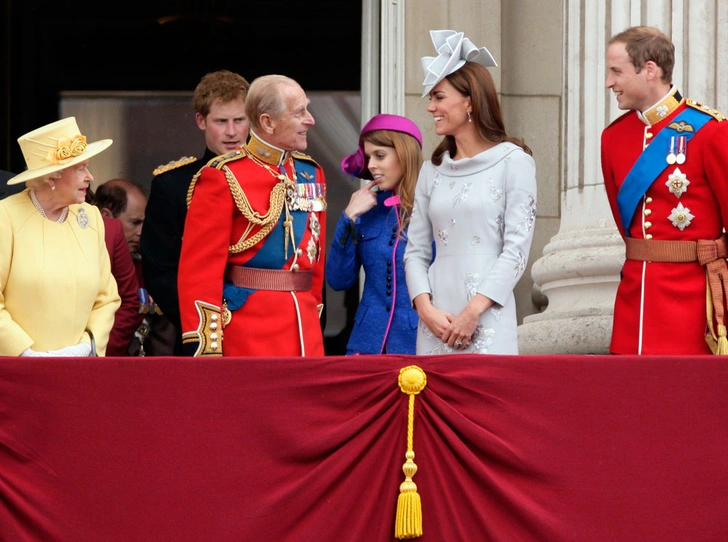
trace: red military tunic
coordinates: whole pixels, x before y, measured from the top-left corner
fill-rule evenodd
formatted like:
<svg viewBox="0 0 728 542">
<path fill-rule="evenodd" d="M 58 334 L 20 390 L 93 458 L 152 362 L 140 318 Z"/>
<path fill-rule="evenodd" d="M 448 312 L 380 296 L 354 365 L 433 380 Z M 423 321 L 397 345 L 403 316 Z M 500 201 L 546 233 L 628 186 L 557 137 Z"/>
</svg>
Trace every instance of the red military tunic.
<svg viewBox="0 0 728 542">
<path fill-rule="evenodd" d="M 264 142 L 252 134 L 245 148 L 212 159 L 192 183 L 182 245 L 178 283 L 184 352 L 196 355 L 253 356 L 324 356 L 323 338 L 319 318 L 322 307 L 325 231 L 325 180 L 322 168 L 308 156 L 300 153 L 286 153 Z M 257 274 L 242 285 L 230 272 L 241 266 Z"/>
<path fill-rule="evenodd" d="M 635 239 L 690 241 L 719 239 L 728 222 L 728 124 L 718 112 L 683 99 L 674 88 L 667 97 L 641 115 L 633 110 L 616 119 L 602 134 L 602 167 L 607 194 L 613 215 L 622 236 L 626 236 L 617 202 L 617 195 L 634 163 L 654 138 L 689 106 L 713 116 L 685 145 L 684 162 L 669 164 L 667 151 L 661 163 L 666 168 L 655 177 L 637 206 L 628 228 L 629 236 Z M 711 354 L 705 339 L 707 329 L 706 306 L 706 270 L 697 261 L 685 263 L 663 262 L 646 262 L 627 259 L 623 267 L 615 303 L 613 329 L 610 351 L 617 354 Z M 676 137 L 675 154 L 679 151 Z"/>
</svg>

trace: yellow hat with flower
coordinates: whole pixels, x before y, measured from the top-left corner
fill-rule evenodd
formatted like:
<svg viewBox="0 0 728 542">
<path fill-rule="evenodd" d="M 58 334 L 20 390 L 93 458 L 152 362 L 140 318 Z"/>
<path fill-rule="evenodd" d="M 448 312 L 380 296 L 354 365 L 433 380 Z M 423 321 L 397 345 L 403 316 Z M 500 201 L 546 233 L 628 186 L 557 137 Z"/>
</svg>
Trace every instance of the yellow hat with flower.
<svg viewBox="0 0 728 542">
<path fill-rule="evenodd" d="M 68 117 L 34 130 L 17 139 L 26 162 L 27 170 L 22 173 L 11 178 L 6 184 L 11 185 L 16 184 L 47 175 L 84 161 L 106 149 L 112 144 L 112 140 L 108 138 L 87 144 L 86 137 L 81 132 L 74 117 Z"/>
</svg>

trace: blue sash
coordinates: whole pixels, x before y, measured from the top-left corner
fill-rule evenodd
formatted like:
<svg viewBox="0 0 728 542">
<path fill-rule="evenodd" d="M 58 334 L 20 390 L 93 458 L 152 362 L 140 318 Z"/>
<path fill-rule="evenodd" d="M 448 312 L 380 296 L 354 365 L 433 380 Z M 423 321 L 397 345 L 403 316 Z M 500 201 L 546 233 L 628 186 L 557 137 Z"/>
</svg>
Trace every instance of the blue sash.
<svg viewBox="0 0 728 542">
<path fill-rule="evenodd" d="M 654 181 L 667 167 L 666 158 L 669 151 L 671 137 L 677 135 L 686 137 L 686 143 L 713 117 L 694 108 L 688 107 L 671 122 L 669 126 L 661 130 L 643 152 L 630 170 L 618 192 L 617 201 L 620 217 L 626 236 L 630 236 L 629 227 L 639 202 L 649 187 Z M 692 131 L 679 131 L 671 126 L 682 122 L 693 127 Z"/>
</svg>

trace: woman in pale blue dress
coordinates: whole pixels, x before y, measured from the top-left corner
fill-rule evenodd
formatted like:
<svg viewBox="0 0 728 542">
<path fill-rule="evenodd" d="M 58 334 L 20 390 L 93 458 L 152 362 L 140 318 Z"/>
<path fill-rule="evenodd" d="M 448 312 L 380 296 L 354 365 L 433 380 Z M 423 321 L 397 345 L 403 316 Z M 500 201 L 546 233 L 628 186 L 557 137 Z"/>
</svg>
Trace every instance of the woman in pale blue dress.
<svg viewBox="0 0 728 542">
<path fill-rule="evenodd" d="M 486 49 L 475 47 L 463 34 L 448 30 L 430 32 L 439 56 L 422 58 L 425 76 L 423 96 L 429 96 L 428 112 L 433 116 L 436 134 L 444 137 L 429 160 L 424 163 L 419 176 L 405 257 L 406 278 L 409 292 L 420 318 L 416 349 L 417 354 L 480 353 L 485 354 L 518 354 L 516 308 L 513 290 L 526 269 L 536 214 L 536 172 L 530 149 L 521 141 L 506 135 L 495 85 L 486 67 L 497 65 Z M 436 256 L 432 265 L 432 240 L 436 245 Z"/>
</svg>

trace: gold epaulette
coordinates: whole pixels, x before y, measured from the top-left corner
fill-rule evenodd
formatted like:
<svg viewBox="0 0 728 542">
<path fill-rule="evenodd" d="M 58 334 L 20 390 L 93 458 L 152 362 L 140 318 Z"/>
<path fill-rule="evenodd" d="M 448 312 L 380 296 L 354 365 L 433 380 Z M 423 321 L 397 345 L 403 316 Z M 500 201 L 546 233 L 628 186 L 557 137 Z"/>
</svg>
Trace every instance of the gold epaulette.
<svg viewBox="0 0 728 542">
<path fill-rule="evenodd" d="M 190 204 L 196 183 L 204 167 L 210 167 L 221 170 L 226 164 L 243 158 L 247 156 L 245 149 L 241 148 L 215 157 L 209 160 L 206 165 L 201 168 L 193 177 L 189 186 L 186 199 L 188 209 Z"/>
<path fill-rule="evenodd" d="M 214 167 L 212 168 L 220 169 L 229 162 L 238 160 L 243 158 L 247 156 L 247 152 L 244 148 L 240 148 L 221 155 L 215 157 L 208 161 L 207 166 Z"/>
<path fill-rule="evenodd" d="M 728 118 L 716 109 L 711 108 L 696 101 L 691 99 L 686 99 L 686 105 L 701 111 L 711 116 L 720 122 L 725 120 Z"/>
<path fill-rule="evenodd" d="M 185 156 L 177 160 L 171 161 L 166 164 L 158 166 L 157 168 L 153 170 L 153 177 L 158 175 L 177 168 L 193 162 L 198 159 L 195 157 L 189 156 Z"/>
<path fill-rule="evenodd" d="M 290 154 L 296 159 L 307 161 L 312 163 L 318 167 L 319 165 L 312 157 L 306 154 L 299 151 L 294 151 Z"/>
</svg>

